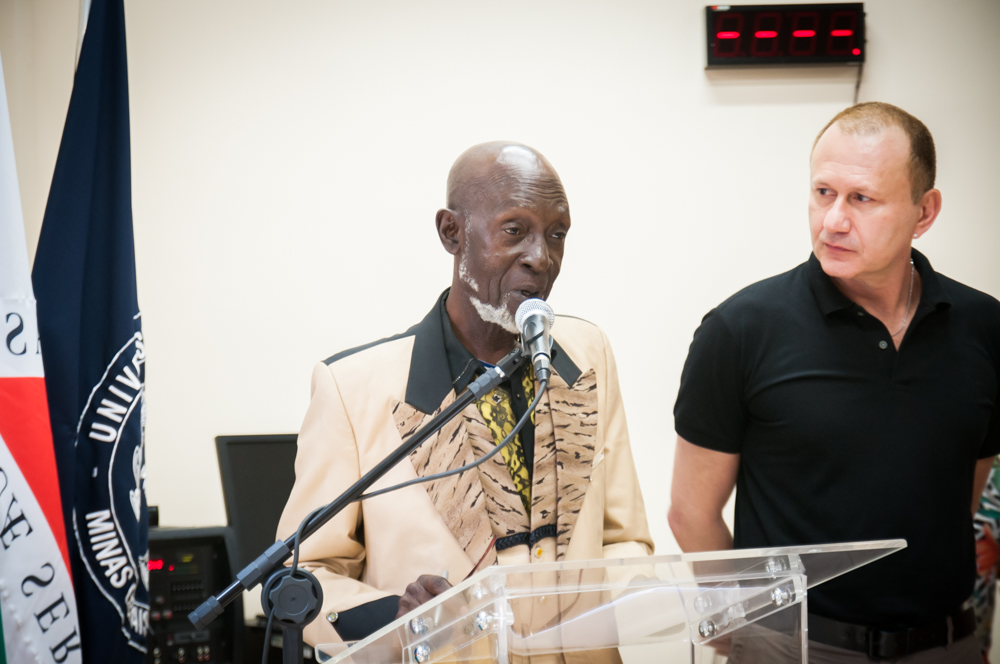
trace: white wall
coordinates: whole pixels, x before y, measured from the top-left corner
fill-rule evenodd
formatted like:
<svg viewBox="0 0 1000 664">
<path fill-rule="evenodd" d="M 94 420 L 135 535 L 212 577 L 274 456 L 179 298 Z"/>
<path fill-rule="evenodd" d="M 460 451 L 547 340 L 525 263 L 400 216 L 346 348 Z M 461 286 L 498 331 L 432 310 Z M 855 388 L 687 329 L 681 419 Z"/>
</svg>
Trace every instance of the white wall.
<svg viewBox="0 0 1000 664">
<path fill-rule="evenodd" d="M 3 64 L 23 209 L 30 255 L 33 259 L 72 87 L 79 13 L 76 3 L 65 0 L 0 0 L 0 54 Z"/>
<path fill-rule="evenodd" d="M 148 498 L 169 526 L 224 523 L 213 438 L 219 434 L 296 431 L 307 406 L 310 366 L 336 351 L 403 330 L 422 316 L 450 279 L 450 264 L 432 229 L 450 163 L 467 146 L 490 139 L 522 140 L 544 152 L 563 177 L 574 217 L 564 267 L 552 298 L 554 309 L 600 322 L 615 345 L 637 463 L 659 551 L 677 550 L 665 521 L 673 448 L 671 410 L 688 344 L 701 316 L 735 289 L 803 262 L 809 254 L 806 209 L 808 152 L 817 130 L 853 99 L 854 68 L 704 72 L 703 4 L 694 0 L 493 3 L 201 0 L 128 0 L 134 210 L 139 289 L 148 353 Z M 868 57 L 860 99 L 895 102 L 924 120 L 936 137 L 944 210 L 935 228 L 917 244 L 940 271 L 999 297 L 997 197 L 1000 93 L 1000 3 L 993 1 L 868 0 Z M 34 251 L 71 85 L 78 7 L 68 0 L 0 0 L 0 45 L 7 77 L 29 244 Z"/>
</svg>

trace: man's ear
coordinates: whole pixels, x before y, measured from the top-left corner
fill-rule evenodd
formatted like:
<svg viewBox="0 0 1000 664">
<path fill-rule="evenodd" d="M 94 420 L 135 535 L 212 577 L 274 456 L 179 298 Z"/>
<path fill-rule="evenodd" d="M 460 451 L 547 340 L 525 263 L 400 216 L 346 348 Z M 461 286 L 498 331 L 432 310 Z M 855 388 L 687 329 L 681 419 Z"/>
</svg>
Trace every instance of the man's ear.
<svg viewBox="0 0 1000 664">
<path fill-rule="evenodd" d="M 448 253 L 456 256 L 460 250 L 462 242 L 461 234 L 463 230 L 463 225 L 459 217 L 458 213 L 445 208 L 438 211 L 436 215 L 436 226 L 440 240 L 443 246 Z"/>
<path fill-rule="evenodd" d="M 921 216 L 914 230 L 915 236 L 919 237 L 928 231 L 933 224 L 941 210 L 942 204 L 942 199 L 941 192 L 936 189 L 930 189 L 923 195 L 919 204 L 921 208 Z"/>
</svg>

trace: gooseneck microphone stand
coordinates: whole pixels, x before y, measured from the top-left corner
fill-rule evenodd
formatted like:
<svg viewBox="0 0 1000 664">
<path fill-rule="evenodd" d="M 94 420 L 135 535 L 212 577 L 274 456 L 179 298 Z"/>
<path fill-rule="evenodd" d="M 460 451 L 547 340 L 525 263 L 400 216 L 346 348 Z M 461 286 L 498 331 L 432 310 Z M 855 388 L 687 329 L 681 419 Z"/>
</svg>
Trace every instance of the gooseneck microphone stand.
<svg viewBox="0 0 1000 664">
<path fill-rule="evenodd" d="M 283 664 L 300 664 L 303 660 L 302 629 L 319 614 L 323 596 L 319 581 L 308 570 L 287 568 L 283 565 L 292 555 L 294 549 L 349 505 L 363 497 L 364 492 L 461 411 L 505 380 L 528 360 L 519 346 L 475 381 L 452 403 L 331 503 L 306 517 L 297 534 L 273 544 L 253 562 L 237 574 L 236 580 L 219 594 L 208 599 L 187 617 L 197 629 L 203 629 L 223 612 L 224 608 L 245 590 L 249 590 L 265 579 L 262 595 L 262 604 L 269 620 L 276 619 L 283 634 Z M 264 643 L 265 651 L 271 644 Z"/>
</svg>

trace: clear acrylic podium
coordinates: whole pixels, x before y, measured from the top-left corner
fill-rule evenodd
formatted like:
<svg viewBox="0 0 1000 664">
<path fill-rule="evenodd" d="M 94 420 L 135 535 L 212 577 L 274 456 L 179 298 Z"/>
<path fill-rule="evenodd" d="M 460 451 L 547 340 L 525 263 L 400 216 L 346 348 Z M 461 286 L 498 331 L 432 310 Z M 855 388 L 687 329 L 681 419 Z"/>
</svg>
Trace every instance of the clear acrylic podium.
<svg viewBox="0 0 1000 664">
<path fill-rule="evenodd" d="M 429 664 L 443 662 L 509 663 L 522 662 L 612 663 L 687 662 L 703 664 L 726 661 L 725 654 L 766 646 L 768 662 L 807 662 L 807 589 L 906 547 L 905 539 L 883 541 L 656 556 L 642 558 L 579 561 L 487 568 L 360 642 L 319 645 L 315 650 L 318 661 L 327 664 Z"/>
</svg>

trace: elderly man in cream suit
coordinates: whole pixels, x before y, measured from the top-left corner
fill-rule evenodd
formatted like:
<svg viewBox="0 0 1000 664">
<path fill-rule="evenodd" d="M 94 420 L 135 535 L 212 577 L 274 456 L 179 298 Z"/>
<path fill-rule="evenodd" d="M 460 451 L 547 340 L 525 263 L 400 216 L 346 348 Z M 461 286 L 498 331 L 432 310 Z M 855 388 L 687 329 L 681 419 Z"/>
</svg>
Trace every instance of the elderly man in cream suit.
<svg viewBox="0 0 1000 664">
<path fill-rule="evenodd" d="M 323 613 L 305 630 L 305 640 L 314 644 L 362 638 L 449 587 L 443 576 L 457 582 L 485 566 L 649 555 L 653 549 L 632 456 L 614 358 L 607 338 L 597 326 L 580 319 L 559 316 L 554 327 L 553 373 L 550 383 L 532 418 L 512 444 L 480 468 L 353 504 L 302 545 L 301 561 L 323 583 Z M 544 157 L 525 145 L 492 142 L 468 149 L 449 173 L 447 207 L 437 212 L 436 223 L 441 243 L 454 257 L 453 282 L 421 322 L 399 335 L 337 354 L 315 367 L 311 402 L 299 436 L 295 483 L 279 526 L 278 537 L 289 537 L 309 512 L 337 496 L 456 398 L 474 378 L 513 349 L 518 337 L 512 314 L 527 297 L 547 298 L 560 269 L 570 219 L 568 203 L 559 177 Z M 490 451 L 522 416 L 537 387 L 529 364 L 477 403 L 473 403 L 379 482 L 374 490 L 462 466 Z"/>
</svg>

